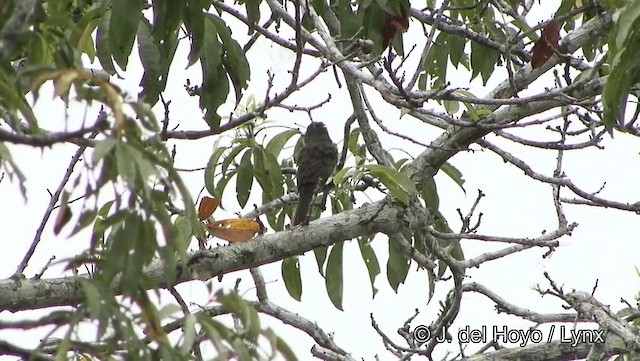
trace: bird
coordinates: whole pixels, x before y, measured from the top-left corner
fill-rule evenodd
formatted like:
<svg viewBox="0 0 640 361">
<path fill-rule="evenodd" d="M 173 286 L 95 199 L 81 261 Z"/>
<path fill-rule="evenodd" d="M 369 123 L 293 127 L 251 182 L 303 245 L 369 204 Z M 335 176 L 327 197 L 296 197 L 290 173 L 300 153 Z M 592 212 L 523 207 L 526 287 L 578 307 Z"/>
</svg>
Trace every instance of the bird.
<svg viewBox="0 0 640 361">
<path fill-rule="evenodd" d="M 336 146 L 331 139 L 328 133 L 326 126 L 321 122 L 312 122 L 308 127 L 304 135 L 304 146 L 300 153 L 297 171 L 297 187 L 299 196 L 292 224 L 294 226 L 301 224 L 308 225 L 309 221 L 309 212 L 312 199 L 317 187 L 323 185 L 332 174 L 338 162 L 338 151 Z"/>
</svg>

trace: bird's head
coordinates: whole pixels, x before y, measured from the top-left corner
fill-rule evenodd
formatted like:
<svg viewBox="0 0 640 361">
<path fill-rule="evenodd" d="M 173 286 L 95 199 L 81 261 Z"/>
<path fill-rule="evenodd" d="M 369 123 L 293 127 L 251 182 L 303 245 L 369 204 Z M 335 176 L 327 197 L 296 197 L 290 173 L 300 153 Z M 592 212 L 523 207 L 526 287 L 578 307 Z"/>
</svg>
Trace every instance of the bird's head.
<svg viewBox="0 0 640 361">
<path fill-rule="evenodd" d="M 318 135 L 324 134 L 328 135 L 328 132 L 324 123 L 320 122 L 312 122 L 308 127 L 305 134 L 305 138 L 309 138 Z"/>
</svg>

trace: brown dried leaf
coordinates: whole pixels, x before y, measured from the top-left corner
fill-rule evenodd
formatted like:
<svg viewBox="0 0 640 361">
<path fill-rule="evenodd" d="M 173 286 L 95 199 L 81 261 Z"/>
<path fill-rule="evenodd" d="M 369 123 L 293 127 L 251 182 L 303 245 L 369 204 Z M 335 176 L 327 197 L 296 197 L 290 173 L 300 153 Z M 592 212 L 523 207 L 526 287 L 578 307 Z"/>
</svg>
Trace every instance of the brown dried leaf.
<svg viewBox="0 0 640 361">
<path fill-rule="evenodd" d="M 56 235 L 57 236 L 62 229 L 69 221 L 72 217 L 72 213 L 70 207 L 65 203 L 61 205 L 57 214 L 56 219 L 54 225 L 54 235 Z"/>
<path fill-rule="evenodd" d="M 409 24 L 409 20 L 406 12 L 404 8 L 402 8 L 401 13 L 402 16 L 395 16 L 385 12 L 385 18 L 382 30 L 383 49 L 387 48 L 398 30 L 404 32 L 408 30 Z"/>
<path fill-rule="evenodd" d="M 540 67 L 548 61 L 554 53 L 554 49 L 557 49 L 560 38 L 559 30 L 560 32 L 560 25 L 558 21 L 553 18 L 542 30 L 540 38 L 533 47 L 532 52 L 533 54 L 531 64 L 533 69 Z"/>
</svg>

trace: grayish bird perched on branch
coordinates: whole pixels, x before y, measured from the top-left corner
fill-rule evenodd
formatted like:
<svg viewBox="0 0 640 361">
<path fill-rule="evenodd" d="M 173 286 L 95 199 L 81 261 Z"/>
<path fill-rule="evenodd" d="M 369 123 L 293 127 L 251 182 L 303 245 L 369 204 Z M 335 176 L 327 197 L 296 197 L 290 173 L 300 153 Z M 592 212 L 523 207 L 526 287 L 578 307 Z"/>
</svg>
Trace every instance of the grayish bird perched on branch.
<svg viewBox="0 0 640 361">
<path fill-rule="evenodd" d="M 338 161 L 338 152 L 337 148 L 331 139 L 324 124 L 320 122 L 312 122 L 309 126 L 304 136 L 304 146 L 299 157 L 297 173 L 297 184 L 299 197 L 292 225 L 295 226 L 299 224 L 307 225 L 309 222 L 309 214 L 311 202 L 314 194 L 318 186 L 323 186 L 334 170 Z"/>
</svg>

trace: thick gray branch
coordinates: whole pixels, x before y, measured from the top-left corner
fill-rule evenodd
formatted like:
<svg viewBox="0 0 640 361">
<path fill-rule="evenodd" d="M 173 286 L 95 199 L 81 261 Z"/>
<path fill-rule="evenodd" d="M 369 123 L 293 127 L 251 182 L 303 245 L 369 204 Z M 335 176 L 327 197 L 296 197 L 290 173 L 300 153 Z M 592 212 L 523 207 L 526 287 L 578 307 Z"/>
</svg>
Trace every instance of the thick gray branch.
<svg viewBox="0 0 640 361">
<path fill-rule="evenodd" d="M 480 125 L 496 125 L 507 124 L 524 118 L 562 105 L 566 103 L 560 96 L 555 99 L 534 101 L 523 105 L 514 105 L 498 109 L 492 114 L 480 120 L 477 126 L 462 127 L 456 126 L 451 126 L 439 137 L 431 143 L 431 147 L 428 148 L 411 163 L 408 173 L 419 186 L 426 179 L 435 175 L 440 167 L 450 158 L 460 151 L 466 150 L 468 146 L 493 131 L 490 127 L 484 127 Z M 564 95 L 577 99 L 581 99 L 600 94 L 607 78 L 603 77 L 573 88 Z"/>
<path fill-rule="evenodd" d="M 588 355 L 589 351 L 593 344 L 585 343 L 580 343 L 574 346 L 570 342 L 562 341 L 554 341 L 549 343 L 543 342 L 520 348 L 505 348 L 491 352 L 482 353 L 466 357 L 463 361 L 493 361 L 497 360 L 506 361 L 565 361 L 583 359 Z M 614 339 L 607 339 L 605 343 L 605 353 L 609 356 L 626 352 L 627 351 L 615 345 L 616 343 Z"/>
<path fill-rule="evenodd" d="M 177 284 L 197 279 L 204 280 L 235 271 L 247 269 L 274 262 L 324 246 L 328 246 L 338 242 L 376 233 L 393 234 L 405 223 L 415 227 L 427 227 L 427 217 L 417 218 L 409 215 L 416 212 L 406 212 L 403 206 L 382 201 L 312 222 L 306 227 L 296 227 L 290 230 L 257 237 L 248 242 L 219 247 L 209 250 L 190 252 L 187 267 L 181 267 L 177 272 Z M 65 305 L 75 305 L 84 299 L 83 291 L 78 280 L 80 276 L 41 280 L 0 280 L 0 310 L 8 310 L 15 311 Z M 146 273 L 162 287 L 167 287 L 163 262 L 158 259 L 146 269 Z"/>
</svg>

